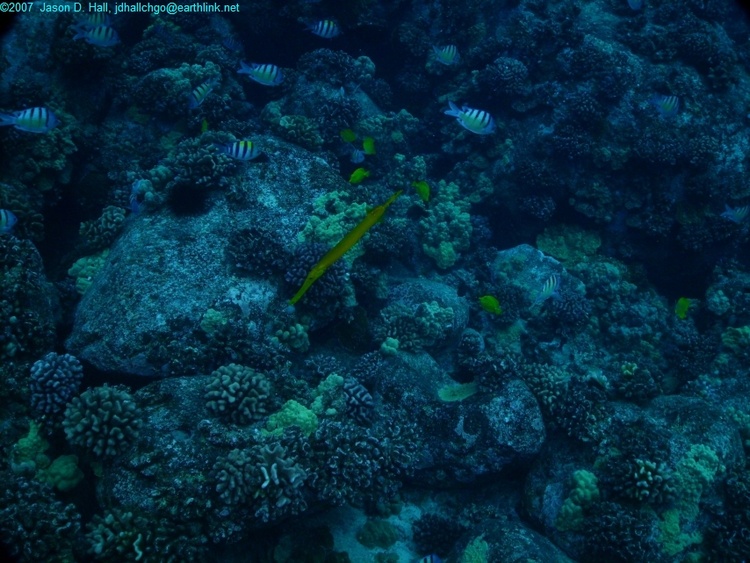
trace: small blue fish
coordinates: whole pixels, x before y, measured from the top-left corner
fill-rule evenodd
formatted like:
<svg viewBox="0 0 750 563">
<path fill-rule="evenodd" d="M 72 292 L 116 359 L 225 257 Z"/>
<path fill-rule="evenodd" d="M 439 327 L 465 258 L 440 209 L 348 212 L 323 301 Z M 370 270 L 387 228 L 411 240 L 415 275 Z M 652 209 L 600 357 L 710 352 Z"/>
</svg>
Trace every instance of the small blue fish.
<svg viewBox="0 0 750 563">
<path fill-rule="evenodd" d="M 14 213 L 9 210 L 4 209 L 0 209 L 0 234 L 7 234 L 11 232 L 14 226 L 17 222 L 17 218 Z"/>
<path fill-rule="evenodd" d="M 58 121 L 54 113 L 44 107 L 34 107 L 11 114 L 0 113 L 0 127 L 5 126 L 13 126 L 19 130 L 32 133 L 46 133 L 56 126 Z"/>
<path fill-rule="evenodd" d="M 133 214 L 137 214 L 141 212 L 143 208 L 143 198 L 140 196 L 147 191 L 150 183 L 146 180 L 141 179 L 134 181 L 131 187 L 131 192 L 129 200 L 131 207 L 131 211 Z"/>
<path fill-rule="evenodd" d="M 214 77 L 202 83 L 193 89 L 189 97 L 189 109 L 194 109 L 200 106 L 218 83 L 219 82 L 218 78 Z"/>
<path fill-rule="evenodd" d="M 332 20 L 324 19 L 308 26 L 307 30 L 322 38 L 329 39 L 335 38 L 341 34 L 341 31 L 338 25 Z"/>
<path fill-rule="evenodd" d="M 437 555 L 435 554 L 431 554 L 421 558 L 417 563 L 442 563 L 442 559 Z"/>
<path fill-rule="evenodd" d="M 243 161 L 249 161 L 254 159 L 261 155 L 262 151 L 250 140 L 244 140 L 242 141 L 236 141 L 232 143 L 224 144 L 215 144 L 222 152 L 231 158 Z"/>
<path fill-rule="evenodd" d="M 532 306 L 542 303 L 551 297 L 559 297 L 559 293 L 558 290 L 560 282 L 560 277 L 556 274 L 552 274 L 544 283 Z"/>
<path fill-rule="evenodd" d="M 474 109 L 464 106 L 459 109 L 453 102 L 449 102 L 450 106 L 449 110 L 444 111 L 445 114 L 456 117 L 460 125 L 472 133 L 483 135 L 492 133 L 495 128 L 495 124 L 494 120 L 490 114 L 484 110 Z"/>
<path fill-rule="evenodd" d="M 223 39 L 222 45 L 227 49 L 237 54 L 242 53 L 243 49 L 243 44 L 236 38 L 231 36 Z"/>
<path fill-rule="evenodd" d="M 638 11 L 642 9 L 643 5 L 643 0 L 627 0 L 629 7 L 634 11 Z"/>
<path fill-rule="evenodd" d="M 734 209 L 729 206 L 725 204 L 725 211 L 720 215 L 723 217 L 735 223 L 739 224 L 743 222 L 747 218 L 750 213 L 750 206 L 745 206 L 739 207 Z"/>
<path fill-rule="evenodd" d="M 675 116 L 679 112 L 680 102 L 678 96 L 668 95 L 656 95 L 652 97 L 651 102 L 656 108 L 660 115 L 667 118 Z"/>
<path fill-rule="evenodd" d="M 100 26 L 91 27 L 79 26 L 75 28 L 77 32 L 73 39 L 74 40 L 83 39 L 89 44 L 100 47 L 112 47 L 120 42 L 117 32 L 111 27 L 104 25 L 98 25 Z"/>
<path fill-rule="evenodd" d="M 241 61 L 241 67 L 237 72 L 241 74 L 247 74 L 251 79 L 260 84 L 267 86 L 277 86 L 283 82 L 283 75 L 278 66 L 271 64 L 264 64 L 250 63 L 249 65 Z"/>
<path fill-rule="evenodd" d="M 447 66 L 455 65 L 459 62 L 460 58 L 457 47 L 452 44 L 441 47 L 433 46 L 432 48 L 436 55 L 437 62 Z"/>
<path fill-rule="evenodd" d="M 365 160 L 365 154 L 363 150 L 352 147 L 352 154 L 349 160 L 353 163 L 358 164 Z"/>
</svg>

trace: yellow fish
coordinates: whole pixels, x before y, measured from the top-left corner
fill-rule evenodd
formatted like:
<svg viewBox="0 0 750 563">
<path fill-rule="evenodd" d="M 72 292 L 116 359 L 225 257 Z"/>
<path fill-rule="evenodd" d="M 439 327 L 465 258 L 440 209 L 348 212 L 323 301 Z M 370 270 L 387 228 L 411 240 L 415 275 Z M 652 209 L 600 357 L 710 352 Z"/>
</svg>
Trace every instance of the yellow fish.
<svg viewBox="0 0 750 563">
<path fill-rule="evenodd" d="M 376 154 L 375 145 L 375 140 L 371 137 L 364 137 L 363 142 L 363 148 L 364 154 L 368 155 L 372 155 Z"/>
<path fill-rule="evenodd" d="M 502 313 L 502 309 L 497 298 L 491 295 L 486 295 L 479 298 L 479 302 L 482 309 L 488 312 L 493 314 L 498 315 Z"/>
<path fill-rule="evenodd" d="M 412 187 L 414 187 L 416 192 L 425 203 L 429 201 L 430 193 L 430 189 L 429 185 L 426 181 L 422 180 L 420 181 L 416 181 L 412 183 Z"/>
<path fill-rule="evenodd" d="M 202 120 L 201 127 L 201 133 L 204 133 L 209 130 L 208 129 L 209 127 L 208 122 L 205 118 Z"/>
<path fill-rule="evenodd" d="M 692 301 L 688 298 L 682 297 L 677 300 L 675 307 L 675 313 L 680 320 L 684 320 L 687 316 L 688 308 L 689 310 Z"/>
<path fill-rule="evenodd" d="M 357 168 L 351 175 L 349 181 L 352 184 L 358 184 L 362 182 L 366 178 L 370 177 L 370 172 L 363 168 Z"/>
<path fill-rule="evenodd" d="M 326 270 L 356 244 L 372 226 L 380 220 L 387 209 L 402 193 L 402 191 L 398 191 L 391 196 L 385 203 L 370 210 L 361 222 L 345 235 L 343 239 L 327 252 L 311 270 L 300 289 L 289 301 L 289 305 L 294 305 L 306 292 L 313 283 L 324 274 Z"/>
<path fill-rule="evenodd" d="M 340 135 L 343 141 L 349 143 L 354 142 L 352 141 L 356 140 L 357 136 L 351 129 L 345 129 L 340 131 Z"/>
</svg>

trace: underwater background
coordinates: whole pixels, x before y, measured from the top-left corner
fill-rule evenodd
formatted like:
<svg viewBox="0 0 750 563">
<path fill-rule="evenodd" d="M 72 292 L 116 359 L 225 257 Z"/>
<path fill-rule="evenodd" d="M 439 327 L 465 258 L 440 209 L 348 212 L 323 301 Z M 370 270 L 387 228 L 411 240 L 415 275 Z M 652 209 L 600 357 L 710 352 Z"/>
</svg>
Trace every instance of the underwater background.
<svg viewBox="0 0 750 563">
<path fill-rule="evenodd" d="M 750 312 L 750 27 L 746 13 L 731 0 L 406 0 L 187 2 L 2 2 L 2 15 L 15 14 L 0 42 L 0 535 L 9 560 L 29 562 L 567 562 L 737 562 L 750 560 Z"/>
</svg>

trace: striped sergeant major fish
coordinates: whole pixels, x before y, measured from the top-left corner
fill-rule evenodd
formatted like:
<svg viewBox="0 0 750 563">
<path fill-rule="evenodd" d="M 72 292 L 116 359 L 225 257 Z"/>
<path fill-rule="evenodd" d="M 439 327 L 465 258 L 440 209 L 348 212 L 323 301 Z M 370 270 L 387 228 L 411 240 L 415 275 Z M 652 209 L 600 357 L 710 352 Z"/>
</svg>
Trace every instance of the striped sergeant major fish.
<svg viewBox="0 0 750 563">
<path fill-rule="evenodd" d="M 87 27 L 84 25 L 80 25 L 73 28 L 78 31 L 72 40 L 84 39 L 89 44 L 100 47 L 111 47 L 121 42 L 117 33 L 111 26 L 101 25 L 93 27 Z"/>
<path fill-rule="evenodd" d="M 224 144 L 220 144 L 216 143 L 215 146 L 228 156 L 236 160 L 247 161 L 253 160 L 262 154 L 262 152 L 251 140 L 245 140 L 241 141 L 236 141 L 232 143 Z"/>
<path fill-rule="evenodd" d="M 14 226 L 17 222 L 17 218 L 13 212 L 9 210 L 5 209 L 0 209 L 0 234 L 7 234 L 11 232 Z"/>
<path fill-rule="evenodd" d="M 34 107 L 11 114 L 0 113 L 0 127 L 5 126 L 13 126 L 19 130 L 32 133 L 46 133 L 56 126 L 58 121 L 53 112 L 44 107 Z"/>
<path fill-rule="evenodd" d="M 282 83 L 284 78 L 282 72 L 277 65 L 269 64 L 261 64 L 253 63 L 247 64 L 241 60 L 241 67 L 237 72 L 241 74 L 246 74 L 254 81 L 265 86 L 277 86 Z"/>
<path fill-rule="evenodd" d="M 472 133 L 483 135 L 492 133 L 495 128 L 495 124 L 494 120 L 490 114 L 484 110 L 474 109 L 464 105 L 460 110 L 453 102 L 449 102 L 450 109 L 445 111 L 444 114 L 456 117 L 460 125 Z"/>
<path fill-rule="evenodd" d="M 656 108 L 660 115 L 667 118 L 675 116 L 679 111 L 680 105 L 680 101 L 678 97 L 673 95 L 656 95 L 651 98 L 651 102 Z"/>
<path fill-rule="evenodd" d="M 558 291 L 560 283 L 560 277 L 556 274 L 552 273 L 544 283 L 541 290 L 537 295 L 532 305 L 532 306 L 537 305 L 542 303 L 551 297 L 559 297 L 559 293 Z"/>
<path fill-rule="evenodd" d="M 449 66 L 459 63 L 460 58 L 457 47 L 452 44 L 440 47 L 434 46 L 432 48 L 436 55 L 436 60 L 440 63 Z"/>
<path fill-rule="evenodd" d="M 316 35 L 325 39 L 332 39 L 340 35 L 341 31 L 338 25 L 332 20 L 324 19 L 308 26 L 306 29 Z"/>
<path fill-rule="evenodd" d="M 111 26 L 111 18 L 109 14 L 104 12 L 90 12 L 77 15 L 77 25 L 87 29 L 99 26 Z"/>
<path fill-rule="evenodd" d="M 218 78 L 214 77 L 202 83 L 193 89 L 189 97 L 189 109 L 193 109 L 198 108 L 219 82 Z"/>
<path fill-rule="evenodd" d="M 228 36 L 222 41 L 222 45 L 228 50 L 234 53 L 239 54 L 243 52 L 243 46 L 240 40 L 233 36 Z"/>
<path fill-rule="evenodd" d="M 747 218 L 750 213 L 750 206 L 744 206 L 733 208 L 725 204 L 725 211 L 721 215 L 721 217 L 725 218 L 735 223 L 739 224 L 743 222 Z"/>
</svg>

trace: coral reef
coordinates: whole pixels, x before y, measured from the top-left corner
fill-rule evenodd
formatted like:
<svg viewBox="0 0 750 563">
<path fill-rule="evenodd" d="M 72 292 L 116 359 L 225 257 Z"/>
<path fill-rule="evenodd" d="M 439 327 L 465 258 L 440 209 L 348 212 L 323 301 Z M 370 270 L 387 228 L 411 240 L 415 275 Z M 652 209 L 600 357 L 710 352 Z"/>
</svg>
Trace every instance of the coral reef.
<svg viewBox="0 0 750 563">
<path fill-rule="evenodd" d="M 212 379 L 206 386 L 205 394 L 206 404 L 209 411 L 222 418 L 237 424 L 248 424 L 266 417 L 267 404 L 271 390 L 270 382 L 264 375 L 248 367 L 235 364 L 229 364 L 214 371 L 211 375 Z"/>
<path fill-rule="evenodd" d="M 123 389 L 106 385 L 90 388 L 77 397 L 73 398 L 66 408 L 63 423 L 66 437 L 71 444 L 98 458 L 117 457 L 137 437 L 141 422 L 138 407 L 130 393 Z"/>
<path fill-rule="evenodd" d="M 53 416 L 63 411 L 70 400 L 77 394 L 83 375 L 83 370 L 79 361 L 73 356 L 69 354 L 58 354 L 51 351 L 32 365 L 31 369 L 29 386 L 31 393 L 31 407 L 40 414 Z"/>
<path fill-rule="evenodd" d="M 141 16 L 24 12 L 0 45 L 0 259 L 0 420 L 7 490 L 0 497 L 0 539 L 23 561 L 123 560 L 154 561 L 259 560 L 319 561 L 420 560 L 431 555 L 452 561 L 730 561 L 746 559 L 749 547 L 750 329 L 748 133 L 748 21 L 733 3 L 716 0 L 549 2 L 256 2 L 230 13 Z M 394 203 L 376 225 L 371 209 L 385 201 Z M 87 516 L 84 534 L 74 504 Z"/>
</svg>

